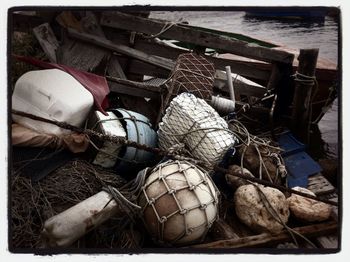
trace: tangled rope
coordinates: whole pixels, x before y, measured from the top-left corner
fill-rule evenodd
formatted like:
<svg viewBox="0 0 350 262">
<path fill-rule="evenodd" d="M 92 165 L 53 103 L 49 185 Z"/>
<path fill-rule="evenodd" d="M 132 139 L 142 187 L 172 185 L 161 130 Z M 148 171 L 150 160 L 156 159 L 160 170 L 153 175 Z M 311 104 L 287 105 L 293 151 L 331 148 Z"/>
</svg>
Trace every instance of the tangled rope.
<svg viewBox="0 0 350 262">
<path fill-rule="evenodd" d="M 143 38 L 148 39 L 153 39 L 159 36 L 160 36 L 171 28 L 178 23 L 172 22 L 168 22 L 166 23 L 165 23 L 161 30 L 158 33 L 149 35 L 141 34 Z"/>
</svg>

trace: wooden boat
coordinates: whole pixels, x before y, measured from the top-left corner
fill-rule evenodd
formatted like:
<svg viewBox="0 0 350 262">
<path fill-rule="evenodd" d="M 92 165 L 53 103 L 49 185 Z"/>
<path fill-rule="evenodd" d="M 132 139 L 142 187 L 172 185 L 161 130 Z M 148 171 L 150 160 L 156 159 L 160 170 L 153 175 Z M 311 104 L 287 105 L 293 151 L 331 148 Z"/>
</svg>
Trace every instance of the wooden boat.
<svg viewBox="0 0 350 262">
<path fill-rule="evenodd" d="M 99 21 L 89 18 L 85 20 L 85 24 L 79 23 L 69 14 L 65 13 L 56 18 L 65 29 L 65 33 L 62 37 L 63 44 L 58 44 L 49 25 L 40 23 L 50 21 L 50 18 L 26 16 L 16 13 L 10 18 L 11 24 L 23 28 L 30 27 L 31 21 L 35 25 L 37 37 L 52 62 L 62 63 L 86 71 L 98 72 L 102 63 L 108 72 L 107 79 L 111 92 L 116 93 L 129 107 L 141 110 L 144 115 L 153 114 L 150 105 L 154 108 L 160 107 L 160 95 L 163 91 L 160 85 L 145 85 L 144 76 L 167 79 L 174 68 L 176 57 L 190 50 L 201 54 L 209 61 L 213 63 L 216 69 L 215 84 L 216 91 L 227 95 L 225 66 L 230 66 L 233 73 L 240 75 L 258 84 L 258 85 L 244 81 L 234 87 L 242 107 L 251 100 L 263 98 L 267 92 L 279 96 L 279 113 L 289 121 L 292 115 L 293 81 L 291 77 L 299 67 L 296 58 L 298 52 L 264 41 L 237 34 L 151 19 L 118 12 L 96 12 Z M 257 235 L 242 225 L 232 224 L 228 225 L 239 232 L 238 237 L 218 238 L 189 248 L 213 249 L 259 247 L 272 247 L 277 243 L 291 240 L 288 231 L 275 235 L 265 233 Z M 318 59 L 315 75 L 318 81 L 318 87 L 312 101 L 312 121 L 319 121 L 319 115 L 324 114 L 324 108 L 331 104 L 335 97 L 329 88 L 339 81 L 336 65 Z M 331 220 L 325 222 L 300 226 L 294 225 L 294 230 L 316 240 L 320 248 L 330 248 L 333 253 L 339 250 L 339 235 L 337 207 L 334 207 Z M 309 178 L 309 189 L 327 199 L 338 201 L 337 190 L 321 175 L 316 175 Z M 254 108 L 273 117 L 273 105 L 269 103 L 263 108 Z M 109 57 L 109 63 L 107 67 L 105 57 Z M 173 40 L 171 45 L 163 40 Z M 311 252 L 320 251 L 313 248 Z M 217 227 L 225 230 L 225 226 Z M 26 23 L 20 23 L 21 19 Z"/>
</svg>

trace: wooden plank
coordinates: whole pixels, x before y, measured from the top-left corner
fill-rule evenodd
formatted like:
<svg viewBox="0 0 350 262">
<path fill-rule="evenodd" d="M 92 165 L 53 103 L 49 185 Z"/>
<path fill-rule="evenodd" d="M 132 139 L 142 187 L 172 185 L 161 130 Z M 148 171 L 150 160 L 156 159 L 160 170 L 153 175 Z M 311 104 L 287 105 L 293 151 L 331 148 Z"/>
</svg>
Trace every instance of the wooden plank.
<svg viewBox="0 0 350 262">
<path fill-rule="evenodd" d="M 308 189 L 310 190 L 317 195 L 322 195 L 331 193 L 335 191 L 335 187 L 321 174 L 316 174 L 318 175 L 309 176 L 308 181 Z"/>
<path fill-rule="evenodd" d="M 216 69 L 224 70 L 225 66 L 230 66 L 233 73 L 236 73 L 245 77 L 256 80 L 256 79 L 261 80 L 267 81 L 269 79 L 270 75 L 270 71 L 271 71 L 269 67 L 258 66 L 254 64 L 248 62 L 219 58 L 208 56 L 206 56 L 207 60 L 213 63 L 214 64 Z"/>
<path fill-rule="evenodd" d="M 123 79 L 127 79 L 127 78 L 121 66 L 117 57 L 118 56 L 112 55 L 110 58 L 109 63 L 107 69 L 107 74 L 108 72 L 109 76 L 116 77 Z"/>
<path fill-rule="evenodd" d="M 174 24 L 165 31 L 164 29 L 167 25 L 166 23 L 154 20 L 137 17 L 118 12 L 108 13 L 110 12 L 103 12 L 101 19 L 101 25 L 121 29 L 140 32 L 150 35 L 155 35 L 162 31 L 161 37 L 169 39 L 173 39 L 193 44 L 222 50 L 239 55 L 267 62 L 278 62 L 291 64 L 293 61 L 294 55 L 284 51 L 271 49 L 263 47 L 249 45 L 249 43 L 243 41 L 235 40 L 226 37 L 192 28 Z"/>
<path fill-rule="evenodd" d="M 190 248 L 237 248 L 256 247 L 260 247 L 280 243 L 286 241 L 291 240 L 291 235 L 285 230 L 280 233 L 273 235 L 268 233 L 264 233 L 257 235 L 245 237 L 237 239 L 221 240 L 208 243 L 199 244 L 190 246 Z M 303 235 L 308 238 L 315 237 L 326 234 L 334 233 L 338 228 L 337 223 L 333 222 L 328 222 L 300 227 L 292 228 L 297 232 Z"/>
<path fill-rule="evenodd" d="M 277 64 L 273 64 L 272 67 L 272 69 L 268 84 L 267 85 L 267 89 L 270 90 L 276 89 L 280 80 L 281 80 L 281 73 Z"/>
<path fill-rule="evenodd" d="M 45 53 L 50 61 L 51 62 L 57 63 L 56 55 L 56 51 L 59 46 L 59 44 L 49 24 L 48 23 L 44 23 L 34 28 L 33 29 L 34 34 Z"/>
<path fill-rule="evenodd" d="M 320 237 L 316 239 L 317 244 L 321 246 L 323 248 L 334 249 L 339 248 L 339 244 L 338 237 L 336 234 L 331 234 L 331 235 L 323 237 Z"/>
<path fill-rule="evenodd" d="M 333 201 L 338 202 L 338 194 L 334 192 L 336 190 L 335 189 L 331 183 L 321 174 L 316 174 L 318 175 L 310 176 L 308 180 L 309 180 L 308 189 L 318 195 L 322 195 L 323 198 Z M 338 248 L 338 237 L 335 233 L 330 235 L 322 236 L 316 238 L 316 241 L 321 247 L 326 248 Z M 332 206 L 332 210 L 331 217 L 336 221 L 338 221 L 338 207 L 336 206 Z"/>
<path fill-rule="evenodd" d="M 106 76 L 107 81 L 108 79 L 109 86 L 111 91 L 114 92 L 122 94 L 132 95 L 138 97 L 156 98 L 155 99 L 159 98 L 161 89 L 160 87 L 143 84 L 142 83 L 128 80 L 117 78 Z"/>
<path fill-rule="evenodd" d="M 83 71 L 93 72 L 100 64 L 104 59 L 110 55 L 110 52 L 103 49 L 97 46 L 92 46 L 82 42 L 78 41 L 72 41 L 71 39 L 65 38 L 62 45 L 58 48 L 57 53 L 57 58 L 59 63 L 67 65 Z M 74 21 L 75 17 L 68 13 L 61 14 L 60 19 L 65 22 L 63 24 L 68 28 L 72 27 L 79 28 L 84 31 L 86 30 L 92 33 L 99 35 L 101 38 L 101 30 L 97 29 L 98 25 L 97 18 L 91 13 L 80 21 L 75 20 Z"/>
<path fill-rule="evenodd" d="M 164 58 L 156 56 L 150 55 L 130 47 L 123 45 L 114 44 L 112 41 L 96 36 L 79 32 L 73 29 L 68 29 L 69 35 L 74 38 L 103 48 L 123 54 L 137 59 L 148 63 L 154 65 L 158 66 L 165 69 L 171 70 L 175 67 L 175 62 L 169 59 Z"/>
<path fill-rule="evenodd" d="M 229 239 L 238 239 L 239 237 L 234 231 L 231 226 L 226 223 L 223 219 L 219 218 L 219 219 L 215 221 L 210 230 L 210 233 L 211 237 L 214 241 L 218 240 Z"/>
<path fill-rule="evenodd" d="M 270 67 L 264 67 L 259 64 L 250 63 L 245 61 L 241 61 L 221 58 L 206 55 L 205 57 L 208 61 L 213 63 L 216 69 L 225 70 L 225 66 L 231 66 L 231 71 L 240 75 L 253 79 L 258 79 L 266 81 L 269 79 L 271 70 Z M 171 59 L 176 60 L 179 55 L 185 53 L 192 51 L 190 50 L 172 46 L 168 44 L 160 41 L 148 40 L 136 36 L 135 41 L 133 48 L 144 52 L 151 55 L 156 55 Z M 108 34 L 108 38 L 114 43 L 126 45 L 128 44 L 129 38 L 125 35 L 118 33 L 119 34 L 113 33 Z"/>
<path fill-rule="evenodd" d="M 252 84 L 245 83 L 237 78 L 234 78 L 233 81 L 232 80 L 235 92 L 238 92 L 239 95 L 244 95 L 258 97 L 262 97 L 266 92 L 267 91 L 265 87 L 254 85 L 250 85 Z M 214 86 L 226 92 L 228 92 L 226 72 L 221 71 L 217 70 L 215 74 L 215 79 Z"/>
</svg>

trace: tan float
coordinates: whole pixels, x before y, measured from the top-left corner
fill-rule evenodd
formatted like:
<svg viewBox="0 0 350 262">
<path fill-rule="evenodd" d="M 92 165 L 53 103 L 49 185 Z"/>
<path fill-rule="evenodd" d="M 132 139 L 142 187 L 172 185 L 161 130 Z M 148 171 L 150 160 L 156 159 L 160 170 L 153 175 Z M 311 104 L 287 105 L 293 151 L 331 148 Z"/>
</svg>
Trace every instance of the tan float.
<svg viewBox="0 0 350 262">
<path fill-rule="evenodd" d="M 152 237 L 158 242 L 163 244 L 182 245 L 199 242 L 204 238 L 208 230 L 216 219 L 218 214 L 218 192 L 209 175 L 204 171 L 186 161 L 168 161 L 159 165 L 154 169 L 146 180 L 139 199 L 139 204 L 143 209 L 143 214 L 145 225 Z"/>
<path fill-rule="evenodd" d="M 319 201 L 304 197 L 300 196 L 301 195 L 292 194 L 287 200 L 289 203 L 290 210 L 293 215 L 297 218 L 304 221 L 314 222 L 327 220 L 330 217 L 332 209 L 330 205 Z M 293 190 L 316 196 L 313 192 L 305 188 L 299 187 L 294 187 Z"/>
<path fill-rule="evenodd" d="M 263 201 L 263 199 L 255 185 L 245 185 L 238 188 L 235 193 L 234 198 L 235 207 L 236 213 L 240 220 L 245 224 L 255 230 L 259 232 L 265 232 L 278 233 L 283 229 L 283 225 L 276 220 L 270 213 Z M 259 187 L 266 198 L 282 220 L 285 224 L 288 220 L 289 214 L 289 210 L 288 203 L 285 197 L 282 192 L 276 189 L 259 185 Z"/>
</svg>

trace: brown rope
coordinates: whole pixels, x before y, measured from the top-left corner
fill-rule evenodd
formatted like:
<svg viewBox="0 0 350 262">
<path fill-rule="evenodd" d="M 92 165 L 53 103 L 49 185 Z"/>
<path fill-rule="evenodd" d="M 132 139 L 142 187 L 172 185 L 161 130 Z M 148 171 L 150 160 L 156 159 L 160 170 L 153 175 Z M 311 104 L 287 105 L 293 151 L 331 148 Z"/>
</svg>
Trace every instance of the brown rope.
<svg viewBox="0 0 350 262">
<path fill-rule="evenodd" d="M 67 123 L 48 119 L 37 116 L 27 113 L 15 110 L 12 110 L 12 113 L 18 115 L 30 118 L 36 120 L 56 125 L 57 126 L 66 129 L 96 137 L 102 140 L 118 143 L 157 154 L 162 156 L 166 156 L 178 158 L 178 156 L 168 151 L 163 150 L 159 148 L 153 148 L 146 145 L 140 144 L 126 139 L 102 134 L 89 129 L 85 129 L 71 125 Z M 238 177 L 246 180 L 270 187 L 275 188 L 281 191 L 295 194 L 329 204 L 334 206 L 338 206 L 338 203 L 333 201 L 321 199 L 317 197 L 301 192 L 282 186 L 274 184 L 270 182 L 253 177 L 247 177 L 243 175 L 237 174 L 233 174 L 230 170 L 215 166 L 213 170 Z"/>
<path fill-rule="evenodd" d="M 132 141 L 122 138 L 114 136 L 106 135 L 100 133 L 92 130 L 90 129 L 86 129 L 74 126 L 69 124 L 65 122 L 61 122 L 41 117 L 31 114 L 15 110 L 12 109 L 12 114 L 15 114 L 20 116 L 27 117 L 31 119 L 44 122 L 55 125 L 59 127 L 73 131 L 79 133 L 83 133 L 89 136 L 95 137 L 101 140 L 113 142 L 121 144 L 132 147 L 150 152 L 164 156 L 169 154 L 168 153 L 168 152 L 158 148 L 149 147 L 149 146 Z"/>
</svg>

